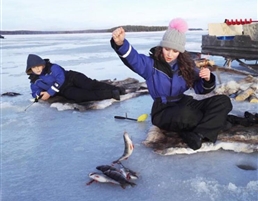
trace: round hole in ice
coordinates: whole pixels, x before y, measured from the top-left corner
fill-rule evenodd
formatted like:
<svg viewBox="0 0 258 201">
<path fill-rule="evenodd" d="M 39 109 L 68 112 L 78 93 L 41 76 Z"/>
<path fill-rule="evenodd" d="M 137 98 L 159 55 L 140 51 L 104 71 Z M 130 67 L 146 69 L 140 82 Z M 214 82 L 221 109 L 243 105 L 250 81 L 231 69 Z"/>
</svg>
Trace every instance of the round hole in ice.
<svg viewBox="0 0 258 201">
<path fill-rule="evenodd" d="M 237 167 L 243 170 L 257 170 L 257 167 L 251 164 L 237 164 Z"/>
</svg>

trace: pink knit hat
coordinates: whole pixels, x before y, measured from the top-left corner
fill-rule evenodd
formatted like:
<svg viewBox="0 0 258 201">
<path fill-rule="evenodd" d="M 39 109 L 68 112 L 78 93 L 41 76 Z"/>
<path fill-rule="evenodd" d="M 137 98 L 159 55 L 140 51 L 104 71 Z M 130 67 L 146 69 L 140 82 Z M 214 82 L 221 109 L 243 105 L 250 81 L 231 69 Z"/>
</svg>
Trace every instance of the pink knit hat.
<svg viewBox="0 0 258 201">
<path fill-rule="evenodd" d="M 171 20 L 169 24 L 168 28 L 164 34 L 162 39 L 160 43 L 160 46 L 163 47 L 174 49 L 178 51 L 183 53 L 185 51 L 185 47 L 186 39 L 185 33 L 188 29 L 188 25 L 187 25 L 186 21 L 180 18 L 176 18 L 172 20 Z"/>
</svg>

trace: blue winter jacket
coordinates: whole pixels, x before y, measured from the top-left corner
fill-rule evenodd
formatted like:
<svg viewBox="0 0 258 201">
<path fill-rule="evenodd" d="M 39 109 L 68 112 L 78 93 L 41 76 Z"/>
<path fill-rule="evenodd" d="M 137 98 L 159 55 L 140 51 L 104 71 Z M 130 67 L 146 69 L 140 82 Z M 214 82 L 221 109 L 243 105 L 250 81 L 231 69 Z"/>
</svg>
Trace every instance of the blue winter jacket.
<svg viewBox="0 0 258 201">
<path fill-rule="evenodd" d="M 129 43 L 125 38 L 124 42 L 122 46 L 117 46 L 111 38 L 111 45 L 125 65 L 145 79 L 150 94 L 153 99 L 161 98 L 162 102 L 165 103 L 169 100 L 174 101 L 178 101 L 183 95 L 183 93 L 189 89 L 184 78 L 180 74 L 179 67 L 176 61 L 171 67 L 167 62 L 157 61 L 151 51 L 150 57 L 143 54 L 139 54 Z M 215 77 L 211 72 L 211 78 L 208 82 L 203 79 L 199 77 L 199 70 L 197 67 L 195 70 L 195 80 L 193 86 L 193 88 L 196 94 L 205 94 L 211 92 L 215 87 Z"/>
<path fill-rule="evenodd" d="M 60 89 L 65 81 L 65 73 L 66 71 L 60 66 L 56 64 L 52 64 L 49 66 L 46 65 L 46 66 L 43 70 L 41 74 L 42 75 L 37 76 L 37 80 L 36 78 L 32 83 L 31 81 L 31 86 L 32 96 L 35 98 L 40 95 L 41 92 L 44 91 L 48 92 L 51 95 L 49 96 L 53 96 L 60 91 Z"/>
</svg>

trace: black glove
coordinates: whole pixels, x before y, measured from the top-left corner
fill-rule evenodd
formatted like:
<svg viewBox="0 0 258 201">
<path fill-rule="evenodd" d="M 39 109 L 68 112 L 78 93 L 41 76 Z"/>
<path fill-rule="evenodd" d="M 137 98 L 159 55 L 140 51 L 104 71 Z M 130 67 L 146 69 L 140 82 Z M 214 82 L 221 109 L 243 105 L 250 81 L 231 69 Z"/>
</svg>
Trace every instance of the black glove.
<svg viewBox="0 0 258 201">
<path fill-rule="evenodd" d="M 41 94 L 41 95 L 36 97 L 34 101 L 35 102 L 39 102 L 37 101 L 43 97 L 43 94 Z"/>
<path fill-rule="evenodd" d="M 249 122 L 253 123 L 258 124 L 258 113 L 254 114 L 254 115 L 247 111 L 246 110 L 244 114 L 245 118 L 247 118 Z"/>
</svg>

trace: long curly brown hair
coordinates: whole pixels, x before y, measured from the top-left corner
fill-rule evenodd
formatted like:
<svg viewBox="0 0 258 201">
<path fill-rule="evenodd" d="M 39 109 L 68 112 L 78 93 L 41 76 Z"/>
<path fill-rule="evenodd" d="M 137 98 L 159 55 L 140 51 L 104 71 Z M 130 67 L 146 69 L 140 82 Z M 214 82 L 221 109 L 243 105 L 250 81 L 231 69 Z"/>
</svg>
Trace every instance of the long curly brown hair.
<svg viewBox="0 0 258 201">
<path fill-rule="evenodd" d="M 195 64 L 189 53 L 186 51 L 183 53 L 180 52 L 177 59 L 179 67 L 180 73 L 181 73 L 183 78 L 184 78 L 186 82 L 188 87 L 192 88 L 193 87 L 194 79 L 195 79 L 194 72 Z M 159 47 L 155 47 L 155 52 L 154 57 L 158 60 L 160 60 L 164 62 L 165 60 L 162 50 L 162 47 L 158 46 Z"/>
</svg>

